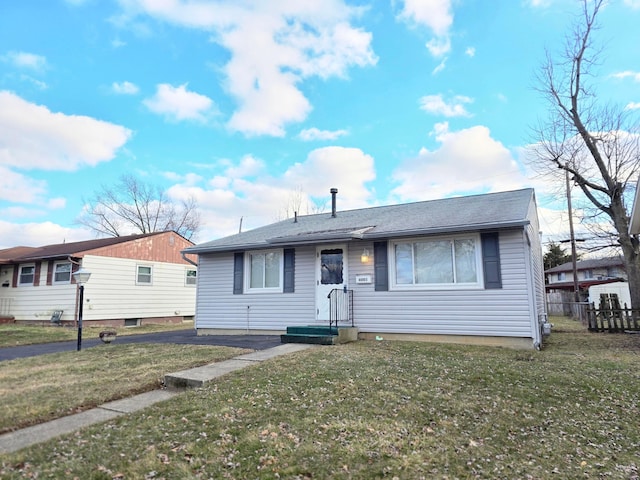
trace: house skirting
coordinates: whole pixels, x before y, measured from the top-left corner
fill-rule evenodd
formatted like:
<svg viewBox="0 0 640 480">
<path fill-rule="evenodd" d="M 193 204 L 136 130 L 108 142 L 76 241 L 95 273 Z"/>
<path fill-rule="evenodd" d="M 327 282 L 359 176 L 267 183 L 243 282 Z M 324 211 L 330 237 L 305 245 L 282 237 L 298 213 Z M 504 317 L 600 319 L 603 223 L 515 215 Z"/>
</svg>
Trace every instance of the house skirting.
<svg viewBox="0 0 640 480">
<path fill-rule="evenodd" d="M 0 316 L 0 324 L 16 323 L 15 322 L 15 318 L 12 316 Z"/>
<path fill-rule="evenodd" d="M 242 329 L 227 329 L 205 328 L 197 328 L 197 335 L 201 336 L 214 335 L 280 335 L 285 333 L 285 330 L 258 330 L 250 329 L 252 330 Z"/>
<path fill-rule="evenodd" d="M 419 341 L 423 342 L 444 343 L 474 345 L 507 347 L 517 349 L 535 349 L 532 338 L 512 337 L 479 336 L 459 335 L 443 335 L 421 334 L 408 334 L 388 333 L 380 332 L 376 333 L 368 332 L 360 332 L 357 337 L 362 340 L 380 340 Z"/>
<path fill-rule="evenodd" d="M 169 316 L 167 317 L 159 317 L 137 318 L 126 319 L 122 318 L 118 319 L 107 319 L 89 320 L 83 319 L 83 327 L 104 326 L 118 327 L 127 326 L 139 326 L 151 324 L 179 324 L 185 322 L 192 322 L 194 317 L 188 316 Z M 24 325 L 45 326 L 57 325 L 64 326 L 77 326 L 76 320 L 65 320 L 57 324 L 53 323 L 48 320 L 16 320 L 15 323 Z"/>
</svg>

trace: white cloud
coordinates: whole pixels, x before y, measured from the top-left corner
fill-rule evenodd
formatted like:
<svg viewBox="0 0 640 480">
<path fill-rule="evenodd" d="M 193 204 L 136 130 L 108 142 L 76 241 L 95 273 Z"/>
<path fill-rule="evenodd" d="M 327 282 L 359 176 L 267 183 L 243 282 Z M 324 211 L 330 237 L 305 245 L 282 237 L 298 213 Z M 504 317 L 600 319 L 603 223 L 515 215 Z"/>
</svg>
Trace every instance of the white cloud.
<svg viewBox="0 0 640 480">
<path fill-rule="evenodd" d="M 625 5 L 633 9 L 640 9 L 640 0 L 624 0 Z"/>
<path fill-rule="evenodd" d="M 420 108 L 429 113 L 437 115 L 442 115 L 446 117 L 457 117 L 461 116 L 465 117 L 469 117 L 472 115 L 465 109 L 465 104 L 469 104 L 474 101 L 469 97 L 458 95 L 454 96 L 449 102 L 446 102 L 441 94 L 437 95 L 429 95 L 425 96 L 420 99 Z"/>
<path fill-rule="evenodd" d="M 320 130 L 314 127 L 312 128 L 302 130 L 299 134 L 299 138 L 304 141 L 325 140 L 334 140 L 340 137 L 348 134 L 348 131 L 343 129 L 331 131 L 327 130 Z"/>
<path fill-rule="evenodd" d="M 432 56 L 437 57 L 441 57 L 447 54 L 451 49 L 451 45 L 449 37 L 444 38 L 440 37 L 441 38 L 435 38 L 426 43 L 426 46 Z"/>
<path fill-rule="evenodd" d="M 451 0 L 404 0 L 404 6 L 400 14 L 401 18 L 407 20 L 429 27 L 436 36 L 447 36 L 453 23 L 453 16 L 451 12 Z"/>
<path fill-rule="evenodd" d="M 634 81 L 636 82 L 640 82 L 640 72 L 631 71 L 627 70 L 628 71 L 617 72 L 613 74 L 611 74 L 611 77 L 619 79 L 623 79 L 630 78 Z"/>
<path fill-rule="evenodd" d="M 626 110 L 635 110 L 640 109 L 640 102 L 629 102 L 625 107 Z"/>
<path fill-rule="evenodd" d="M 126 81 L 121 82 L 113 82 L 111 87 L 113 92 L 117 94 L 132 95 L 136 95 L 139 91 L 139 87 L 133 83 Z"/>
<path fill-rule="evenodd" d="M 435 199 L 467 193 L 507 190 L 527 186 L 531 183 L 525 178 L 510 151 L 499 142 L 491 137 L 489 129 L 484 126 L 476 126 L 451 133 L 446 122 L 435 125 L 434 137 L 439 144 L 438 149 L 431 151 L 423 147 L 417 157 L 406 160 L 393 172 L 393 180 L 399 185 L 392 190 L 392 195 L 403 201 Z"/>
<path fill-rule="evenodd" d="M 280 176 L 275 177 L 260 168 L 265 161 L 246 156 L 237 163 L 223 162 L 224 175 L 215 175 L 202 186 L 195 185 L 177 184 L 168 190 L 172 198 L 183 199 L 193 197 L 197 200 L 205 227 L 200 237 L 203 241 L 238 232 L 240 218 L 243 218 L 243 230 L 257 227 L 282 218 L 282 212 L 293 193 L 300 192 L 303 196 L 300 214 L 312 213 L 315 205 L 323 205 L 330 201 L 329 189 L 335 187 L 339 189 L 338 209 L 346 209 L 366 206 L 374 196 L 365 184 L 375 178 L 374 159 L 359 149 L 333 146 L 317 149 L 310 152 L 305 161 L 294 164 Z"/>
<path fill-rule="evenodd" d="M 469 57 L 474 57 L 476 52 L 476 51 L 475 47 L 467 47 L 465 51 L 465 55 L 466 55 Z"/>
<path fill-rule="evenodd" d="M 10 63 L 16 67 L 29 69 L 37 71 L 43 70 L 47 66 L 46 58 L 43 56 L 26 52 L 16 52 L 12 51 L 0 57 L 4 61 Z"/>
<path fill-rule="evenodd" d="M 529 0 L 529 3 L 531 7 L 536 8 L 545 8 L 549 7 L 552 3 L 553 0 Z"/>
<path fill-rule="evenodd" d="M 19 173 L 15 172 L 8 168 L 0 164 L 0 200 L 3 200 L 16 203 L 28 203 L 26 204 L 36 203 L 40 197 L 46 193 L 46 182 L 39 180 L 32 179 Z M 2 155 L 2 149 L 0 143 L 0 155 Z"/>
<path fill-rule="evenodd" d="M 215 105 L 211 99 L 203 95 L 193 92 L 187 91 L 187 84 L 174 87 L 168 84 L 159 84 L 155 95 L 143 101 L 144 105 L 153 112 L 162 115 L 171 120 L 176 121 L 191 120 L 206 123 L 210 117 L 215 113 Z"/>
<path fill-rule="evenodd" d="M 0 166 L 12 167 L 25 170 L 33 169 L 73 171 L 83 166 L 94 166 L 101 162 L 108 161 L 114 158 L 118 150 L 127 142 L 132 132 L 124 127 L 85 116 L 52 112 L 44 106 L 31 103 L 8 91 L 0 91 Z"/>
<path fill-rule="evenodd" d="M 65 198 L 61 197 L 56 197 L 58 198 L 53 198 L 49 199 L 47 203 L 47 207 L 52 210 L 61 209 L 65 208 L 66 206 L 67 201 Z"/>
<path fill-rule="evenodd" d="M 441 61 L 434 69 L 432 72 L 432 75 L 435 75 L 439 73 L 445 69 L 446 65 L 447 58 L 446 57 L 441 60 Z"/>
<path fill-rule="evenodd" d="M 29 83 L 33 85 L 40 90 L 46 90 L 48 87 L 47 83 L 42 81 L 25 74 L 21 74 L 19 78 L 20 78 L 21 81 Z"/>
<path fill-rule="evenodd" d="M 88 230 L 81 228 L 68 228 L 51 222 L 35 223 L 24 223 L 18 224 L 0 220 L 0 229 L 3 233 L 0 239 L 0 249 L 18 246 L 30 246 L 34 247 L 69 242 L 81 241 L 93 238 L 95 238 L 95 234 Z"/>
<path fill-rule="evenodd" d="M 452 4 L 451 0 L 404 0 L 404 4 L 399 16 L 400 19 L 415 25 L 425 26 L 431 30 L 435 36 L 426 45 L 431 54 L 435 57 L 440 57 L 451 51 L 450 34 L 450 29 L 453 23 Z"/>
<path fill-rule="evenodd" d="M 143 14 L 178 25 L 212 32 L 211 40 L 221 45 L 230 52 L 231 58 L 222 70 L 225 76 L 224 87 L 237 102 L 238 107 L 229 120 L 229 128 L 247 135 L 261 135 L 284 136 L 286 124 L 303 121 L 313 108 L 298 85 L 309 77 L 346 77 L 349 67 L 373 65 L 378 61 L 371 48 L 372 34 L 351 25 L 351 19 L 358 15 L 359 9 L 347 6 L 342 0 L 307 0 L 303 2 L 278 1 L 268 2 L 252 0 L 245 2 L 226 0 L 216 2 L 205 0 L 188 2 L 179 0 L 166 0 L 162 2 L 147 2 L 140 0 L 119 0 L 127 15 L 132 18 Z"/>
</svg>

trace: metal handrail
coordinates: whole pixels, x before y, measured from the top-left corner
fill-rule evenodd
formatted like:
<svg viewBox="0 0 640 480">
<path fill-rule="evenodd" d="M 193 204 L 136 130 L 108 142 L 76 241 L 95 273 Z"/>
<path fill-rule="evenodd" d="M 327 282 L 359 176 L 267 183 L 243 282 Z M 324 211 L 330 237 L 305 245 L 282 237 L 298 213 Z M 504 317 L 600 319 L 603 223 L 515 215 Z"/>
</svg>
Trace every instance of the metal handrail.
<svg viewBox="0 0 640 480">
<path fill-rule="evenodd" d="M 329 327 L 332 328 L 334 322 L 335 322 L 336 331 L 338 327 L 338 322 L 349 322 L 353 328 L 354 324 L 353 311 L 353 290 L 350 290 L 345 287 L 343 288 L 337 288 L 332 290 L 327 297 L 329 300 Z"/>
</svg>

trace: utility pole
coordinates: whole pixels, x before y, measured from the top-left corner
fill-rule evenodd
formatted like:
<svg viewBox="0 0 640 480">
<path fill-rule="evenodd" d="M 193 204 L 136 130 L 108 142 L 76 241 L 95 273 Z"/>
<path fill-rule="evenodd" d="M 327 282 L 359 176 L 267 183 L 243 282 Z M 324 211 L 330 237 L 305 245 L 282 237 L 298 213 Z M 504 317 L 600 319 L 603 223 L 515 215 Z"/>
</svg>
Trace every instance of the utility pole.
<svg viewBox="0 0 640 480">
<path fill-rule="evenodd" d="M 577 274 L 577 261 L 576 242 L 573 224 L 573 216 L 571 198 L 571 189 L 569 176 L 569 172 L 565 168 L 567 202 L 568 208 L 570 235 L 571 248 L 572 262 L 573 281 L 574 287 L 574 301 L 578 304 L 580 300 L 578 279 Z M 576 305 L 578 309 L 579 317 L 581 317 L 578 305 Z"/>
</svg>

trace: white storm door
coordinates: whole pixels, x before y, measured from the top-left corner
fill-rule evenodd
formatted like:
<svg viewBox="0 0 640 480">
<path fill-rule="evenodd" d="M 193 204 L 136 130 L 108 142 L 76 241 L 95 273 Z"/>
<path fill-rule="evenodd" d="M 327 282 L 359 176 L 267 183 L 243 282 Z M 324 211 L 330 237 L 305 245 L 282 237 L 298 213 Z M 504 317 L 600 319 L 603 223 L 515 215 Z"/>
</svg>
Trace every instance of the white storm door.
<svg viewBox="0 0 640 480">
<path fill-rule="evenodd" d="M 333 245 L 318 247 L 316 254 L 316 297 L 317 319 L 320 322 L 329 321 L 329 301 L 328 296 L 333 289 L 343 289 L 347 282 L 347 251 L 345 245 Z"/>
</svg>

